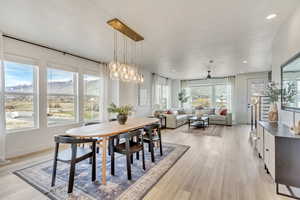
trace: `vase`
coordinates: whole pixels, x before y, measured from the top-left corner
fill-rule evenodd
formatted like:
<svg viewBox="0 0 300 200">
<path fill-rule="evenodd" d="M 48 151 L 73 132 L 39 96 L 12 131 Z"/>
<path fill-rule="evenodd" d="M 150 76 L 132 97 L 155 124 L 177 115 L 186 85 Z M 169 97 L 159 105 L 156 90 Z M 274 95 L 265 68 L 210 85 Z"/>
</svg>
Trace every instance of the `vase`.
<svg viewBox="0 0 300 200">
<path fill-rule="evenodd" d="M 117 119 L 120 125 L 124 125 L 126 123 L 128 116 L 124 114 L 118 114 L 117 117 Z"/>
<path fill-rule="evenodd" d="M 277 104 L 278 103 L 275 102 L 271 103 L 270 108 L 268 114 L 268 118 L 270 122 L 278 122 L 278 109 Z"/>
</svg>

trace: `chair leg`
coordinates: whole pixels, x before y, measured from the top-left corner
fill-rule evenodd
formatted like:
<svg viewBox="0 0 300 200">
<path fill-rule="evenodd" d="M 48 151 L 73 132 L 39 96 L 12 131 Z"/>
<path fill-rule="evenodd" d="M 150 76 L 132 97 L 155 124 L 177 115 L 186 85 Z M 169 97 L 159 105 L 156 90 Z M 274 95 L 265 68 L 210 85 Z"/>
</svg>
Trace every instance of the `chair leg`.
<svg viewBox="0 0 300 200">
<path fill-rule="evenodd" d="M 111 143 L 109 141 L 108 148 L 108 154 L 110 157 L 111 153 Z"/>
<path fill-rule="evenodd" d="M 139 160 L 139 152 L 136 152 L 136 159 Z"/>
<path fill-rule="evenodd" d="M 96 179 L 96 144 L 97 143 L 93 142 L 92 147 L 92 181 L 95 181 Z"/>
<path fill-rule="evenodd" d="M 71 163 L 70 169 L 69 180 L 68 189 L 68 193 L 72 193 L 73 191 L 74 180 L 75 172 L 75 163 Z"/>
<path fill-rule="evenodd" d="M 133 154 L 130 155 L 131 164 L 133 164 Z"/>
<path fill-rule="evenodd" d="M 52 180 L 51 187 L 55 186 L 56 173 L 57 169 L 57 157 L 58 155 L 59 143 L 56 143 L 55 150 L 53 165 Z"/>
<path fill-rule="evenodd" d="M 76 160 L 77 146 L 73 144 L 72 145 L 72 157 L 70 167 L 69 180 L 68 189 L 68 193 L 72 193 L 73 189 L 74 182 L 75 170 Z"/>
<path fill-rule="evenodd" d="M 151 152 L 151 141 L 149 141 L 148 146 L 148 152 Z"/>
<path fill-rule="evenodd" d="M 151 161 L 154 162 L 155 162 L 154 148 L 154 145 L 152 140 L 149 144 L 151 149 Z"/>
<path fill-rule="evenodd" d="M 159 128 L 158 132 L 159 138 L 160 152 L 161 157 L 163 155 L 162 144 L 161 133 Z"/>
<path fill-rule="evenodd" d="M 110 145 L 110 150 L 111 154 L 110 152 L 111 160 L 111 175 L 113 175 L 114 177 L 115 173 L 115 164 L 114 151 L 114 147 L 113 142 L 114 144 L 114 139 L 112 138 L 111 137 L 109 141 Z"/>
<path fill-rule="evenodd" d="M 145 161 L 144 148 L 142 150 L 142 161 L 143 169 L 145 170 L 146 169 L 145 166 Z"/>
<path fill-rule="evenodd" d="M 130 146 L 128 138 L 126 138 L 126 144 L 125 142 L 126 150 L 126 154 L 127 168 L 127 172 L 128 180 L 131 180 L 132 179 L 131 174 L 131 159 L 130 150 Z"/>
<path fill-rule="evenodd" d="M 129 153 L 126 154 L 127 166 L 127 172 L 128 180 L 131 180 L 132 179 L 131 174 L 131 157 Z"/>
</svg>

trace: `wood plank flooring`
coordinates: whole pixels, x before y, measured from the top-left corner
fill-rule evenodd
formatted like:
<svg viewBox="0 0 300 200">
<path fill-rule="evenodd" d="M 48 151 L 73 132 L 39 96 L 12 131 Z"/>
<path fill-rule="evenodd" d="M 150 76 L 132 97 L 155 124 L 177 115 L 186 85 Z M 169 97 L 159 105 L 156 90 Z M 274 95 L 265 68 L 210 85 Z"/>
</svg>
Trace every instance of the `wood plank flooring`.
<svg viewBox="0 0 300 200">
<path fill-rule="evenodd" d="M 144 198 L 146 200 L 165 200 L 169 199 L 188 200 L 284 200 L 289 198 L 276 195 L 275 190 L 275 185 L 270 176 L 265 173 L 264 167 L 262 161 L 258 159 L 248 140 L 249 134 L 249 126 L 243 125 L 244 126 L 218 127 L 221 137 L 215 136 L 204 135 L 200 132 L 187 133 L 187 125 L 174 130 L 163 130 L 163 141 L 168 142 L 188 145 L 192 147 L 186 153 L 167 173 L 152 189 Z M 0 199 L 7 200 L 47 199 L 46 197 L 10 172 L 23 166 L 29 163 L 35 163 L 52 157 L 52 151 L 45 151 L 40 153 L 16 159 L 9 164 L 0 168 Z"/>
</svg>

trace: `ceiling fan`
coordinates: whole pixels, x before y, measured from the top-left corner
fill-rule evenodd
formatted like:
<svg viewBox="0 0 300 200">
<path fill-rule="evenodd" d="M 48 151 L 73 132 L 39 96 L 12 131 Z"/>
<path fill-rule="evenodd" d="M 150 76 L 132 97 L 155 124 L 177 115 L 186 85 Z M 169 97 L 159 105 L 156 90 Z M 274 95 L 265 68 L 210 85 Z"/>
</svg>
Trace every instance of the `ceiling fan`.
<svg viewBox="0 0 300 200">
<path fill-rule="evenodd" d="M 212 79 L 212 77 L 210 73 L 211 73 L 211 70 L 206 71 L 208 72 L 206 78 L 207 79 Z M 209 63 L 210 67 L 212 65 L 214 61 L 212 60 L 210 60 Z"/>
</svg>

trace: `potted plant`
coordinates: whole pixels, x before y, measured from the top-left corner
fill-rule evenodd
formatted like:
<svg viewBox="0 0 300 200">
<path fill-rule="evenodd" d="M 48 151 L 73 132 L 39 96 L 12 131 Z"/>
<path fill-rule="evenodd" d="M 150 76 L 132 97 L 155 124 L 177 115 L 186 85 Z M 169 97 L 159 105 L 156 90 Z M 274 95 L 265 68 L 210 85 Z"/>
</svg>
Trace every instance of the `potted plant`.
<svg viewBox="0 0 300 200">
<path fill-rule="evenodd" d="M 183 104 L 187 102 L 189 98 L 190 97 L 186 96 L 186 90 L 184 89 L 182 89 L 181 92 L 178 93 L 178 100 L 180 101 L 181 105 L 182 109 L 183 108 Z"/>
<path fill-rule="evenodd" d="M 124 125 L 126 123 L 128 116 L 132 114 L 133 107 L 129 105 L 126 105 L 118 107 L 113 103 L 112 102 L 108 108 L 108 112 L 111 113 L 117 113 L 117 119 L 119 123 L 119 124 Z"/>
<path fill-rule="evenodd" d="M 293 82 L 288 82 L 286 85 L 286 87 L 282 89 L 282 99 L 284 104 L 291 103 L 295 103 L 295 97 L 297 93 L 297 89 L 295 83 Z"/>
<path fill-rule="evenodd" d="M 277 103 L 279 99 L 280 93 L 281 95 L 281 90 L 278 88 L 276 83 L 274 82 L 270 82 L 266 87 L 265 94 L 268 98 L 269 97 L 271 105 L 270 104 L 270 109 L 268 115 L 269 121 L 273 122 L 277 122 L 278 120 L 278 112 Z"/>
</svg>

